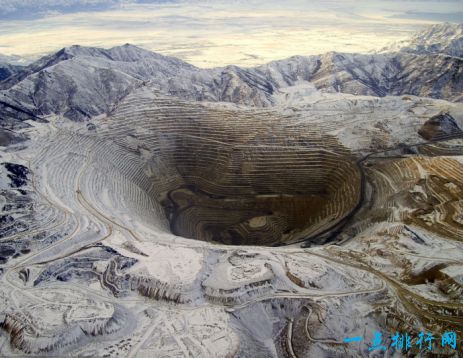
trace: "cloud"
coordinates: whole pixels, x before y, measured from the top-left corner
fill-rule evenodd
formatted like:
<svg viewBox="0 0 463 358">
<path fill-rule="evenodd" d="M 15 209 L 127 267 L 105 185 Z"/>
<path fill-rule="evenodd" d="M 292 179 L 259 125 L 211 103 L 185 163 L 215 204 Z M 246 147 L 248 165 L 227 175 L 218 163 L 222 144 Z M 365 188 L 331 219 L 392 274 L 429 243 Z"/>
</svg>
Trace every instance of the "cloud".
<svg viewBox="0 0 463 358">
<path fill-rule="evenodd" d="M 33 19 L 47 16 L 47 15 L 55 13 L 72 13 L 79 12 L 100 11 L 123 6 L 127 4 L 135 4 L 164 3 L 173 2 L 176 0 L 38 0 L 2 0 L 1 7 L 0 19 Z"/>
<path fill-rule="evenodd" d="M 463 17 L 463 11 L 451 12 L 442 13 L 434 12 L 407 11 L 407 12 L 399 14 L 392 15 L 391 18 L 410 19 L 414 19 L 434 21 L 445 22 L 451 22 L 458 23 L 462 21 Z"/>
<path fill-rule="evenodd" d="M 0 52 L 30 57 L 34 57 L 75 44 L 89 46 L 110 47 L 128 42 L 163 54 L 176 56 L 201 67 L 221 66 L 231 64 L 250 66 L 295 55 L 307 55 L 323 53 L 329 51 L 356 52 L 369 52 L 406 37 L 423 26 L 432 22 L 423 16 L 414 18 L 400 16 L 411 11 L 435 13 L 437 8 L 436 1 L 352 0 L 320 0 L 306 1 L 298 0 L 276 1 L 251 0 L 219 1 L 172 1 L 120 0 L 116 1 L 94 0 L 45 0 L 40 11 L 49 11 L 45 17 L 27 20 L 15 19 L 0 21 Z M 85 5 L 87 10 L 92 6 L 101 6 L 110 2 L 110 7 L 93 11 L 63 11 L 50 8 L 62 3 Z M 461 3 L 440 1 L 440 11 L 452 3 L 452 11 L 457 14 Z M 19 0 L 0 0 L 9 2 L 18 4 Z M 37 1 L 28 0 L 23 3 L 33 4 Z"/>
</svg>

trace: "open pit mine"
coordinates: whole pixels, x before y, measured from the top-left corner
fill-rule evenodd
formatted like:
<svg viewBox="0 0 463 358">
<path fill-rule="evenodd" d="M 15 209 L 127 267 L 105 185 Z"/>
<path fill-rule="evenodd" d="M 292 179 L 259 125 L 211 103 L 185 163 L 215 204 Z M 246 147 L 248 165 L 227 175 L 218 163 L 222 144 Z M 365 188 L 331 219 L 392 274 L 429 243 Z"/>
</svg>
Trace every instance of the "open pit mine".
<svg viewBox="0 0 463 358">
<path fill-rule="evenodd" d="M 436 338 L 432 353 L 443 356 L 462 353 L 438 342 L 440 335 L 450 330 L 463 338 L 463 69 L 463 53 L 446 53 L 446 47 L 424 52 L 419 42 L 425 33 L 413 37 L 416 46 L 372 55 L 336 54 L 292 58 L 253 68 L 230 67 L 206 70 L 129 45 L 105 49 L 72 46 L 24 67 L 8 67 L 0 83 L 0 348 L 1 356 L 172 357 L 350 357 L 381 356 L 387 353 L 370 349 L 375 332 L 383 333 L 382 344 L 390 349 L 395 331 L 416 337 L 422 332 L 432 332 Z M 389 351 L 389 356 L 416 356 L 424 351 L 414 344 L 408 351 Z M 445 24 L 441 32 L 461 34 L 461 26 Z M 362 343 L 345 341 L 349 337 L 363 337 Z"/>
</svg>

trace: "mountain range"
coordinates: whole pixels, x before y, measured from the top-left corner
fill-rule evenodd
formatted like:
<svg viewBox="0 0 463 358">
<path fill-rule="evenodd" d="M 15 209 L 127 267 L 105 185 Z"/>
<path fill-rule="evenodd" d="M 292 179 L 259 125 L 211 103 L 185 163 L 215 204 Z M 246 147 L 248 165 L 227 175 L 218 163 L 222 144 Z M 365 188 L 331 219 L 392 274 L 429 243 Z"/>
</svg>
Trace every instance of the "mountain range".
<svg viewBox="0 0 463 358">
<path fill-rule="evenodd" d="M 446 23 L 433 25 L 417 33 L 408 39 L 397 42 L 379 51 L 381 53 L 398 51 L 419 54 L 434 54 L 438 53 L 458 57 L 463 57 L 463 24 L 454 24 Z"/>
<path fill-rule="evenodd" d="M 75 46 L 64 48 L 27 66 L 0 65 L 0 122 L 2 127 L 11 129 L 26 126 L 24 119 L 43 120 L 49 115 L 59 115 L 75 121 L 82 121 L 111 111 L 115 105 L 136 88 L 147 86 L 169 95 L 188 100 L 219 102 L 230 102 L 240 105 L 260 107 L 275 106 L 282 102 L 277 100 L 285 88 L 309 84 L 319 91 L 383 97 L 390 95 L 414 95 L 458 102 L 463 101 L 463 60 L 462 55 L 463 25 L 453 25 L 448 23 L 432 26 L 415 35 L 411 39 L 374 54 L 355 54 L 331 52 L 314 56 L 296 56 L 251 68 L 231 66 L 220 68 L 204 69 L 196 67 L 176 58 L 165 56 L 128 44 L 109 49 Z"/>
</svg>

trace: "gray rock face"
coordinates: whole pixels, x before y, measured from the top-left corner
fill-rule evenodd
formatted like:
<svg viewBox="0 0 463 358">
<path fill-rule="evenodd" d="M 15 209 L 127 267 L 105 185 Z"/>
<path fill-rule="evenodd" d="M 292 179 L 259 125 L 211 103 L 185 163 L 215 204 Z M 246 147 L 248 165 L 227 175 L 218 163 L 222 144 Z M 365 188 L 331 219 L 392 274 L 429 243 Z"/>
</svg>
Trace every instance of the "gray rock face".
<svg viewBox="0 0 463 358">
<path fill-rule="evenodd" d="M 461 130 L 458 126 L 453 117 L 446 113 L 440 114 L 431 118 L 425 122 L 418 132 L 422 137 L 428 140 L 436 140 L 447 137 L 452 136 L 461 136 L 463 132 Z"/>
<path fill-rule="evenodd" d="M 8 130 L 1 128 L 0 129 L 0 147 L 5 146 L 6 146 L 20 142 L 28 138 L 24 135 L 15 133 L 16 132 Z"/>
</svg>

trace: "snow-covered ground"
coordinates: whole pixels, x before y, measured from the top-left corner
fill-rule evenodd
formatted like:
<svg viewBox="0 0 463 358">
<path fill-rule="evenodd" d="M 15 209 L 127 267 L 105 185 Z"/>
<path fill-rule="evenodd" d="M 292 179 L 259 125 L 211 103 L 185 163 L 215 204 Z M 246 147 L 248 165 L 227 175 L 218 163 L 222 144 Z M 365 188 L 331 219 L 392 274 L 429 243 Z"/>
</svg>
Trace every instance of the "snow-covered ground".
<svg viewBox="0 0 463 358">
<path fill-rule="evenodd" d="M 343 338 L 361 335 L 369 338 L 375 330 L 385 334 L 385 345 L 390 343 L 389 332 L 461 331 L 463 238 L 463 139 L 463 105 L 457 102 L 406 95 L 377 97 L 368 92 L 354 95 L 362 81 L 353 85 L 343 69 L 338 72 L 331 68 L 360 61 L 358 55 L 325 54 L 326 71 L 341 76 L 308 80 L 319 59 L 296 57 L 249 71 L 233 67 L 208 72 L 131 46 L 109 50 L 74 48 L 64 50 L 52 66 L 40 61 L 16 77 L 4 91 L 3 111 L 14 119 L 15 132 L 29 139 L 0 147 L 0 353 L 5 356 L 62 356 L 66 355 L 147 357 L 184 356 L 213 357 L 238 356 L 369 356 L 368 346 L 346 344 Z M 204 229 L 227 221 L 237 230 L 246 227 L 250 238 L 266 229 L 269 236 L 281 226 L 281 209 L 269 206 L 265 215 L 259 212 L 237 224 L 232 208 L 241 209 L 227 192 L 252 188 L 262 197 L 286 199 L 297 196 L 286 192 L 261 194 L 258 189 L 284 188 L 290 192 L 312 187 L 310 180 L 319 183 L 321 193 L 332 200 L 307 217 L 306 233 L 326 232 L 312 237 L 306 246 L 299 243 L 281 247 L 224 245 L 174 235 L 170 213 L 185 214 L 194 206 L 205 208 L 195 225 Z M 247 179 L 235 187 L 224 185 L 231 174 Z M 388 67 L 386 62 L 369 63 L 364 74 Z M 323 81 L 348 90 L 320 88 Z M 190 187 L 186 178 L 211 192 Z M 435 346 L 435 353 L 452 352 Z M 449 71 L 454 71 L 455 62 L 447 63 Z M 313 191 L 306 197 L 319 200 Z M 292 237 L 297 229 L 281 236 Z M 6 129 L 12 122 L 1 122 Z"/>
</svg>

